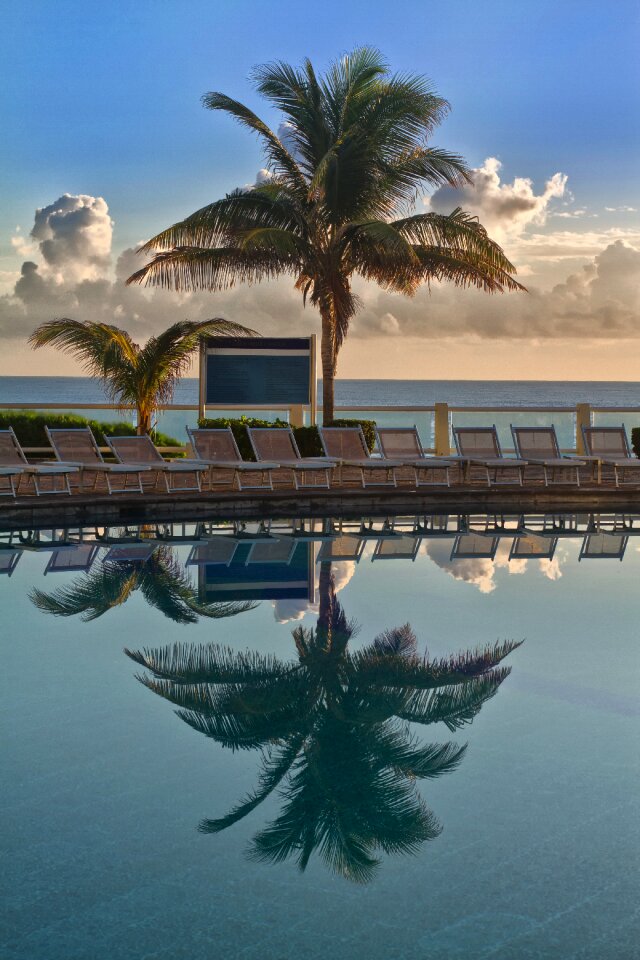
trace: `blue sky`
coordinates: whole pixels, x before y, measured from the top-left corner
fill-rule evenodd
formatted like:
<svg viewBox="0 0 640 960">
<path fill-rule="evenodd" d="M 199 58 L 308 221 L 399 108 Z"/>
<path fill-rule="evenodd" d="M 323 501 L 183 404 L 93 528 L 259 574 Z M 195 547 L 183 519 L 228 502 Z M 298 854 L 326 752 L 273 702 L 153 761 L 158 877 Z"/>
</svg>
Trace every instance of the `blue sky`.
<svg viewBox="0 0 640 960">
<path fill-rule="evenodd" d="M 550 176 L 561 171 L 568 178 L 565 193 L 549 202 L 540 216 L 514 239 L 516 252 L 531 233 L 548 234 L 570 225 L 556 214 L 570 214 L 573 233 L 599 231 L 604 251 L 616 228 L 633 247 L 640 224 L 637 208 L 640 149 L 640 5 L 624 0 L 609 4 L 568 0 L 524 2 L 454 0 L 446 4 L 400 0 L 396 2 L 259 3 L 188 0 L 93 3 L 8 1 L 0 17 L 0 58 L 5 70 L 0 90 L 4 147 L 1 160 L 0 265 L 9 292 L 23 257 L 10 242 L 18 224 L 28 236 L 36 207 L 45 207 L 65 193 L 105 198 L 113 224 L 113 260 L 121 251 L 237 185 L 252 182 L 262 163 L 256 142 L 228 119 L 202 109 L 199 98 L 207 90 L 218 89 L 243 100 L 277 125 L 254 94 L 248 79 L 252 65 L 277 58 L 297 62 L 308 55 L 318 67 L 358 44 L 379 46 L 395 70 L 425 73 L 452 105 L 452 112 L 433 138 L 435 143 L 461 152 L 473 168 L 480 168 L 488 156 L 501 160 L 501 184 L 528 177 L 537 196 Z M 562 263 L 513 255 L 544 288 L 566 278 Z M 595 242 L 566 266 L 583 266 L 597 249 Z"/>
</svg>

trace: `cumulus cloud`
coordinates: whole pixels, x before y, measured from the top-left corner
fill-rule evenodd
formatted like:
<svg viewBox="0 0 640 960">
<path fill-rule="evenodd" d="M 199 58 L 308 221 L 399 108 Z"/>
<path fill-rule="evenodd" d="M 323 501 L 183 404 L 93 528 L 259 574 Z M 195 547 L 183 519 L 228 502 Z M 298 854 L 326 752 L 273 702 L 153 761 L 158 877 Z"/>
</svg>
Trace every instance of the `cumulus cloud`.
<svg viewBox="0 0 640 960">
<path fill-rule="evenodd" d="M 423 288 L 410 300 L 370 288 L 360 290 L 363 308 L 354 321 L 354 332 L 361 336 L 380 336 L 390 314 L 395 319 L 393 334 L 432 339 L 462 337 L 485 339 L 591 338 L 596 339 L 637 339 L 640 331 L 640 251 L 617 239 L 595 256 L 591 262 L 548 291 L 530 288 L 529 293 L 490 297 L 476 291 L 434 286 L 431 292 Z"/>
<path fill-rule="evenodd" d="M 285 623 L 300 620 L 309 612 L 318 614 L 318 599 L 312 602 L 301 599 L 278 599 L 273 602 L 275 620 L 280 623 Z M 346 587 L 354 575 L 356 568 L 356 561 L 332 561 L 331 567 L 334 578 L 334 587 L 337 594 Z M 319 565 L 316 565 L 314 572 L 314 595 L 318 598 L 319 584 Z"/>
<path fill-rule="evenodd" d="M 109 215 L 107 203 L 102 197 L 64 194 L 51 204 L 36 210 L 35 220 L 31 235 L 38 245 L 39 252 L 43 260 L 43 270 L 60 282 L 65 284 L 101 278 L 110 265 L 113 223 Z"/>
<path fill-rule="evenodd" d="M 500 242 L 510 237 L 518 236 L 531 224 L 541 225 L 545 222 L 551 201 L 564 196 L 568 177 L 560 172 L 554 173 L 546 182 L 542 193 L 536 195 L 531 178 L 515 177 L 512 183 L 502 182 L 500 177 L 501 163 L 496 157 L 487 157 L 481 167 L 472 170 L 472 183 L 461 188 L 441 187 L 428 199 L 427 204 L 435 212 L 447 214 L 458 206 L 477 216 L 493 238 Z"/>
<path fill-rule="evenodd" d="M 189 294 L 125 285 L 126 278 L 144 262 L 133 248 L 125 249 L 111 268 L 112 221 L 103 198 L 65 195 L 37 212 L 33 232 L 34 250 L 25 239 L 24 250 L 30 250 L 19 271 L 4 271 L 9 292 L 0 298 L 0 338 L 26 338 L 38 324 L 58 316 L 114 323 L 125 328 L 140 341 L 177 320 L 221 316 L 252 326 L 267 335 L 284 335 L 295 329 L 304 334 L 319 331 L 317 311 L 305 308 L 289 277 L 254 286 L 242 286 L 216 294 L 204 292 Z M 358 280 L 353 285 L 363 305 L 351 325 L 351 338 L 393 338 L 399 344 L 404 336 L 445 341 L 453 338 L 514 340 L 571 339 L 583 343 L 588 339 L 639 339 L 640 324 L 640 232 L 613 230 L 599 233 L 567 231 L 529 235 L 516 241 L 531 274 L 530 262 L 579 258 L 586 265 L 557 274 L 562 280 L 547 292 L 531 285 L 529 294 L 493 296 L 437 284 L 421 288 L 413 299 L 391 294 Z"/>
<path fill-rule="evenodd" d="M 451 559 L 451 551 L 452 541 L 436 540 L 427 540 L 423 548 L 427 556 L 441 569 L 456 580 L 466 582 L 477 588 L 481 594 L 490 594 L 497 589 L 496 572 L 501 569 L 506 570 L 509 575 L 523 575 L 527 572 L 529 560 L 519 558 L 509 559 L 510 549 L 510 539 L 502 538 L 498 545 L 494 559 L 483 558 Z M 539 572 L 549 581 L 557 581 L 562 575 L 561 566 L 562 558 L 555 556 L 553 560 L 541 559 L 537 562 Z"/>
</svg>

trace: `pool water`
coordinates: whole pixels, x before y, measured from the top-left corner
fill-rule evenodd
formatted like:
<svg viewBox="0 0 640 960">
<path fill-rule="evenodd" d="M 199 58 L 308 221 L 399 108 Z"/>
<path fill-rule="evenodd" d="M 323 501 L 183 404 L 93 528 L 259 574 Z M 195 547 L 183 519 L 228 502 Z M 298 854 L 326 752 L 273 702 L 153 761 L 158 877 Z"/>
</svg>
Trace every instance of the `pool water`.
<svg viewBox="0 0 640 960">
<path fill-rule="evenodd" d="M 497 530 L 492 519 L 423 521 L 417 526 L 354 524 L 336 533 L 293 539 L 284 528 L 219 526 L 182 542 L 158 541 L 148 529 L 133 543 L 91 538 L 81 549 L 32 537 L 4 541 L 0 551 L 2 631 L 2 891 L 0 957 L 4 960 L 116 960 L 134 958 L 256 960 L 322 957 L 429 960 L 630 960 L 637 957 L 640 932 L 639 666 L 637 587 L 640 570 L 640 538 L 632 525 L 613 517 L 604 533 L 595 518 L 540 521 L 534 534 L 523 532 L 522 519 Z M 229 813 L 263 788 L 265 797 L 235 818 Z"/>
</svg>

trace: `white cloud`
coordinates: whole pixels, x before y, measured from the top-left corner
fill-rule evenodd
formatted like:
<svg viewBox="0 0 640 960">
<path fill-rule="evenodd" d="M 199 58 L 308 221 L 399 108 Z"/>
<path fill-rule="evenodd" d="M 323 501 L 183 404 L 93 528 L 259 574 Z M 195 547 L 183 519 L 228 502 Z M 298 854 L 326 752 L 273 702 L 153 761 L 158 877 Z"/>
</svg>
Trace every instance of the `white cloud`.
<svg viewBox="0 0 640 960">
<path fill-rule="evenodd" d="M 558 172 L 548 179 L 541 194 L 535 194 L 532 181 L 528 178 L 516 177 L 511 184 L 501 182 L 500 173 L 502 163 L 497 159 L 489 156 L 481 167 L 472 170 L 473 182 L 459 189 L 446 186 L 439 188 L 426 202 L 433 211 L 446 214 L 459 206 L 478 217 L 491 236 L 499 242 L 518 236 L 531 224 L 541 225 L 545 223 L 551 201 L 564 196 L 568 175 Z"/>
<path fill-rule="evenodd" d="M 638 208 L 631 206 L 625 205 L 614 207 L 607 206 L 603 209 L 608 212 L 620 212 L 633 213 L 638 212 Z"/>
<path fill-rule="evenodd" d="M 280 623 L 285 623 L 300 620 L 309 612 L 318 614 L 318 599 L 312 603 L 308 600 L 298 599 L 280 599 L 273 602 L 275 620 Z M 355 574 L 356 566 L 355 561 L 333 561 L 331 567 L 334 578 L 334 587 L 336 594 L 345 588 Z M 317 599 L 319 589 L 319 565 L 316 564 L 314 572 L 314 591 Z"/>
<path fill-rule="evenodd" d="M 86 280 L 93 280 L 101 278 L 110 265 L 113 223 L 109 215 L 107 203 L 100 197 L 65 194 L 48 206 L 37 209 L 31 236 L 38 244 L 39 252 L 43 260 L 43 272 L 53 277 L 58 283 L 67 285 Z"/>
</svg>

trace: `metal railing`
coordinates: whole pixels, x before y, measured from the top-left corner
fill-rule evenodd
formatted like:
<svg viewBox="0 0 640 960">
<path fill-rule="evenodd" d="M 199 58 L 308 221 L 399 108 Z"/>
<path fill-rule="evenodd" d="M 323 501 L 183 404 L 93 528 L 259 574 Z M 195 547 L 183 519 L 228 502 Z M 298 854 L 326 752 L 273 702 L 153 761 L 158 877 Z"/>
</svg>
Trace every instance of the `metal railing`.
<svg viewBox="0 0 640 960">
<path fill-rule="evenodd" d="M 425 450 L 440 455 L 450 454 L 453 445 L 452 426 L 496 425 L 503 449 L 508 452 L 513 449 L 509 425 L 555 425 L 561 448 L 568 452 L 584 453 L 581 427 L 591 425 L 617 425 L 624 423 L 629 433 L 634 426 L 640 426 L 640 407 L 593 406 L 587 403 L 572 405 L 491 406 L 487 405 L 462 406 L 436 403 L 429 405 L 342 405 L 334 407 L 337 417 L 373 419 L 380 425 L 417 426 Z M 132 419 L 133 408 L 117 409 L 114 405 L 105 403 L 40 403 L 11 402 L 0 404 L 0 410 L 77 413 L 96 420 Z M 298 405 L 273 405 L 269 406 L 235 405 L 206 409 L 209 417 L 252 415 L 267 419 L 281 418 L 296 426 L 308 422 L 308 410 Z M 184 450 L 186 445 L 185 425 L 195 426 L 198 418 L 198 404 L 174 403 L 159 410 L 156 427 L 160 431 L 185 440 L 181 446 L 161 450 Z M 25 448 L 30 453 L 47 453 L 48 448 Z"/>
</svg>

